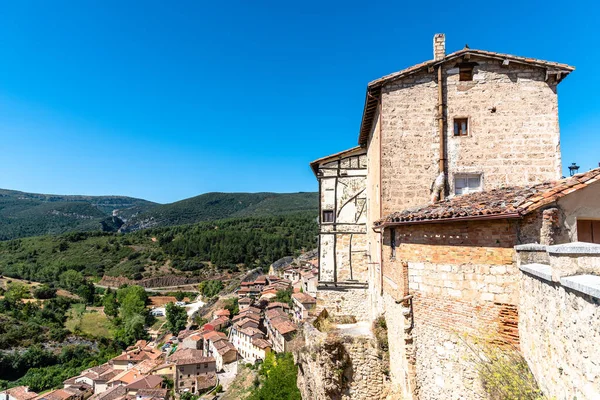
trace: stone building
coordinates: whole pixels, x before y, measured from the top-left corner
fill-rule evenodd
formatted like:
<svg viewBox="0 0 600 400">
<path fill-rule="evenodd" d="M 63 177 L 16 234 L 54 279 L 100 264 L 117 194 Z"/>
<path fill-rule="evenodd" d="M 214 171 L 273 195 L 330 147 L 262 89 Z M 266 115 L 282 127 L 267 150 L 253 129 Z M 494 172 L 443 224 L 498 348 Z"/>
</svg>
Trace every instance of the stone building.
<svg viewBox="0 0 600 400">
<path fill-rule="evenodd" d="M 561 181 L 561 165 L 557 86 L 574 68 L 564 64 L 468 48 L 446 55 L 444 34 L 434 36 L 434 58 L 368 83 L 359 137 L 359 147 L 310 163 L 319 181 L 321 216 L 317 308 L 326 308 L 330 315 L 352 315 L 358 319 L 373 319 L 384 315 L 388 328 L 391 390 L 406 399 L 479 398 L 483 395 L 473 365 L 468 363 L 463 339 L 491 333 L 498 343 L 510 343 L 519 348 L 520 281 L 522 276 L 515 262 L 515 246 L 527 243 L 552 245 L 593 238 L 595 220 L 600 219 L 600 198 L 599 169 Z M 337 224 L 337 207 L 345 202 L 340 198 L 339 185 L 324 184 L 342 177 L 342 157 L 359 154 L 365 205 L 356 221 L 365 234 L 363 270 L 350 263 L 354 260 Z M 368 284 L 368 291 L 344 292 L 344 285 L 355 279 Z M 333 208 L 334 220 L 322 213 Z"/>
</svg>

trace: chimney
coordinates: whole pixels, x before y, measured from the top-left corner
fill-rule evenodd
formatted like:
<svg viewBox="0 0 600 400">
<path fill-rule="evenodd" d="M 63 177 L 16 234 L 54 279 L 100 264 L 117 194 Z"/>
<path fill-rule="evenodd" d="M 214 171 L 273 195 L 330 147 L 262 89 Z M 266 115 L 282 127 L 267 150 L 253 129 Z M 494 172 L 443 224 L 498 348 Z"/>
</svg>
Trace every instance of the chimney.
<svg viewBox="0 0 600 400">
<path fill-rule="evenodd" d="M 445 34 L 441 33 L 439 33 L 434 35 L 433 42 L 433 47 L 434 59 L 435 61 L 443 59 L 445 56 Z"/>
</svg>

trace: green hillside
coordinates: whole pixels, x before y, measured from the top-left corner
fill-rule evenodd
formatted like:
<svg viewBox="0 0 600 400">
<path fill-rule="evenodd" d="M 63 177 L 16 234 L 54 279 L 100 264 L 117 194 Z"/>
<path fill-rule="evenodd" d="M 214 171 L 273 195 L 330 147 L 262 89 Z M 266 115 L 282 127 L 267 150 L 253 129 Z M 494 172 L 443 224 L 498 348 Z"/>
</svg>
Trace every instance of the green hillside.
<svg viewBox="0 0 600 400">
<path fill-rule="evenodd" d="M 0 242 L 0 275 L 63 286 L 63 274 L 70 269 L 76 271 L 84 276 L 100 278 L 104 275 L 113 276 L 122 276 L 135 279 L 166 275 L 207 276 L 226 270 L 233 271 L 258 267 L 265 267 L 282 257 L 315 248 L 318 229 L 313 212 L 302 212 L 280 216 L 237 218 L 180 226 L 155 228 L 124 234 L 101 232 L 80 232 L 51 236 L 31 237 Z"/>
<path fill-rule="evenodd" d="M 122 227 L 122 231 L 127 232 L 154 227 L 173 226 L 234 217 L 283 215 L 303 211 L 310 211 L 316 213 L 318 209 L 318 196 L 315 192 L 282 194 L 274 193 L 219 193 L 215 192 L 201 195 L 173 203 L 157 206 L 132 218 Z"/>
<path fill-rule="evenodd" d="M 80 231 L 101 230 L 104 222 L 105 229 L 115 229 L 111 216 L 114 209 L 121 220 L 127 220 L 136 214 L 147 210 L 156 204 L 145 200 L 120 196 L 68 196 L 39 194 L 0 189 L 0 240 L 47 234 L 59 234 L 71 231 Z"/>
</svg>

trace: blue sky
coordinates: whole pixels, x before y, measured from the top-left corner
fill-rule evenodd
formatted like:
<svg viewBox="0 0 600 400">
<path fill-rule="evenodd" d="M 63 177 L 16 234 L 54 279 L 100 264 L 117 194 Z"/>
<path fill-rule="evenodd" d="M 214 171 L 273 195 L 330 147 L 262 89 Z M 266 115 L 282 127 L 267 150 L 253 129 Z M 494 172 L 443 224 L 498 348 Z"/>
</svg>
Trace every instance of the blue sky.
<svg viewBox="0 0 600 400">
<path fill-rule="evenodd" d="M 448 52 L 455 51 L 468 43 L 470 47 L 570 63 L 578 69 L 559 86 L 559 105 L 564 167 L 575 160 L 585 170 L 599 165 L 600 99 L 598 18 L 600 5 L 581 2 L 427 2 L 412 2 L 234 1 L 226 2 L 104 1 L 100 2 L 30 1 L 22 0 L 0 4 L 0 133 L 2 153 L 0 160 L 0 187 L 26 191 L 65 194 L 123 194 L 165 203 L 211 191 L 314 191 L 318 188 L 308 165 L 311 160 L 356 145 L 366 85 L 370 80 L 431 58 L 433 33 L 446 32 Z"/>
</svg>

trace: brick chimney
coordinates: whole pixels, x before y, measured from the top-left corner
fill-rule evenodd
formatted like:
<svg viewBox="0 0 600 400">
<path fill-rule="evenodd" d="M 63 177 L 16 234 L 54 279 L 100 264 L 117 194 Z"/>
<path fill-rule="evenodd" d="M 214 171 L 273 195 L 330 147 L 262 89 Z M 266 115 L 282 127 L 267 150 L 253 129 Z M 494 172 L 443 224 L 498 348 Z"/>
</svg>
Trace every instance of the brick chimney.
<svg viewBox="0 0 600 400">
<path fill-rule="evenodd" d="M 434 60 L 440 60 L 444 58 L 446 54 L 445 53 L 445 34 L 441 33 L 439 33 L 434 35 L 433 42 L 433 46 Z"/>
</svg>

